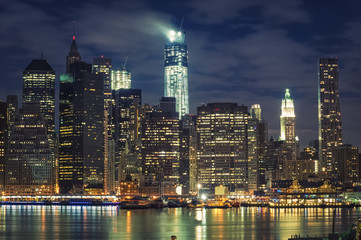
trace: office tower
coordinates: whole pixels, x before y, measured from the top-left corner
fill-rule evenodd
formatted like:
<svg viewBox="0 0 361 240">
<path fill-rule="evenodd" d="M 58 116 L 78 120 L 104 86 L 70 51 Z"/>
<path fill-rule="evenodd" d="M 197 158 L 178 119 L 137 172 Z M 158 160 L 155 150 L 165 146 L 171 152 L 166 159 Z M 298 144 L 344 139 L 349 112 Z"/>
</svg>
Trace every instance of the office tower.
<svg viewBox="0 0 361 240">
<path fill-rule="evenodd" d="M 66 58 L 66 73 L 70 73 L 70 64 L 81 61 L 81 55 L 79 54 L 77 45 L 75 41 L 75 35 L 73 35 L 73 39 L 70 47 L 70 51 L 68 52 L 68 56 Z"/>
<path fill-rule="evenodd" d="M 281 107 L 280 126 L 280 136 L 279 140 L 281 141 L 285 141 L 287 143 L 293 143 L 296 141 L 295 130 L 295 119 L 294 104 L 293 100 L 290 96 L 290 93 L 288 88 L 287 90 L 286 88 L 285 97 L 282 101 Z"/>
<path fill-rule="evenodd" d="M 142 171 L 144 179 L 142 184 L 144 187 L 143 193 L 164 194 L 175 194 L 176 188 L 179 183 L 179 169 L 180 147 L 180 121 L 176 112 L 167 112 L 166 109 L 161 109 L 161 112 L 153 112 L 147 114 L 142 123 L 142 149 L 141 153 L 142 167 Z M 175 105 L 175 98 L 172 99 Z"/>
<path fill-rule="evenodd" d="M 7 114 L 7 103 L 0 100 L 0 192 L 4 192 L 5 180 L 5 154 L 7 142 L 8 134 Z"/>
<path fill-rule="evenodd" d="M 47 134 L 50 140 L 51 146 L 54 146 L 55 132 L 55 72 L 45 59 L 35 59 L 29 64 L 23 72 L 23 103 L 39 103 L 41 112 L 43 115 L 47 130 Z"/>
<path fill-rule="evenodd" d="M 51 149 L 47 134 L 47 130 L 41 109 L 40 103 L 23 103 L 23 112 L 16 117 L 16 121 L 10 128 L 10 132 L 7 150 L 5 181 L 5 193 L 9 195 L 41 195 L 52 194 L 54 191 L 54 185 L 53 168 L 54 156 Z"/>
<path fill-rule="evenodd" d="M 104 174 L 104 160 L 103 156 L 104 152 L 104 109 L 103 76 L 92 72 L 92 65 L 84 62 L 75 62 L 70 65 L 69 73 L 61 75 L 60 80 L 60 131 L 59 140 L 60 144 L 59 163 L 59 184 L 61 193 L 66 193 L 70 192 L 74 193 L 85 192 L 91 194 L 99 194 L 103 192 Z"/>
<path fill-rule="evenodd" d="M 330 178 L 337 178 L 339 175 L 339 165 L 337 157 L 337 147 L 342 145 L 342 139 L 341 116 L 339 94 L 339 75 L 338 58 L 319 58 L 319 82 L 318 105 L 319 127 L 319 157 L 321 166 L 320 170 Z"/>
<path fill-rule="evenodd" d="M 134 142 L 140 138 L 139 134 L 140 128 L 140 121 L 141 95 L 141 89 L 119 89 L 113 92 L 113 98 L 115 99 L 115 103 L 113 117 L 115 124 L 115 129 L 117 141 L 119 142 L 119 147 L 122 151 L 124 149 L 126 142 L 134 144 Z"/>
<path fill-rule="evenodd" d="M 17 95 L 8 95 L 6 100 L 7 106 L 7 122 L 9 127 L 13 124 L 15 123 L 15 116 L 19 114 L 18 103 L 18 99 Z"/>
<path fill-rule="evenodd" d="M 120 70 L 112 70 L 111 73 L 111 88 L 112 90 L 125 89 L 130 89 L 131 87 L 131 73 L 124 68 Z"/>
<path fill-rule="evenodd" d="M 113 110 L 114 137 L 116 149 L 116 161 L 115 165 L 116 171 L 116 181 L 124 180 L 128 174 L 134 179 L 140 180 L 140 167 L 139 154 L 141 139 L 140 133 L 141 117 L 141 89 L 119 89 L 113 92 L 114 105 Z"/>
<path fill-rule="evenodd" d="M 196 121 L 197 117 L 193 115 L 183 115 L 181 123 L 182 127 L 181 131 L 180 160 L 180 165 L 179 172 L 180 178 L 179 182 L 182 189 L 182 194 L 197 194 L 197 144 Z"/>
<path fill-rule="evenodd" d="M 287 180 L 303 180 L 308 179 L 309 176 L 315 174 L 315 160 L 311 159 L 292 159 L 294 160 L 289 160 L 285 161 L 284 167 L 283 172 L 284 170 L 284 178 Z"/>
<path fill-rule="evenodd" d="M 212 192 L 216 186 L 222 185 L 229 188 L 230 191 L 233 191 L 247 188 L 247 127 L 248 115 L 246 106 L 238 106 L 237 103 L 210 103 L 197 108 L 197 115 L 198 151 L 197 155 L 198 169 L 198 184 L 201 184 L 202 191 Z"/>
<path fill-rule="evenodd" d="M 104 58 L 102 55 L 101 57 L 93 59 L 93 70 L 94 72 L 103 74 L 104 86 L 104 99 L 111 99 L 112 97 L 111 79 L 112 65 L 112 59 L 110 58 Z"/>
<path fill-rule="evenodd" d="M 188 85 L 188 56 L 187 45 L 185 39 L 185 33 L 180 32 L 176 32 L 171 30 L 168 36 L 168 41 L 165 45 L 164 55 L 165 59 L 165 65 L 164 93 L 165 97 L 176 97 L 176 110 L 179 114 L 179 120 L 184 115 L 189 113 Z"/>
<path fill-rule="evenodd" d="M 111 121 L 112 117 L 112 99 L 111 80 L 112 58 L 105 58 L 102 55 L 101 57 L 93 59 L 93 72 L 103 75 L 104 87 L 104 134 L 104 144 L 103 148 L 104 152 L 104 187 L 105 193 L 115 192 L 114 179 L 114 167 L 112 166 L 115 160 L 110 158 L 114 157 L 113 150 L 113 145 L 112 138 L 113 126 Z"/>
<path fill-rule="evenodd" d="M 359 151 L 358 147 L 350 145 L 351 144 L 346 144 L 338 146 L 337 151 L 339 163 L 340 180 L 345 184 L 349 184 L 352 186 L 353 183 L 355 183 L 359 182 L 360 178 L 359 173 L 360 175 L 359 168 Z"/>
<path fill-rule="evenodd" d="M 268 133 L 267 124 L 262 118 L 261 112 L 261 108 L 259 104 L 253 104 L 251 107 L 250 116 L 248 120 L 247 131 L 247 137 L 248 159 L 248 170 L 247 174 L 248 184 L 248 190 L 263 190 L 266 188 L 265 169 L 265 159 L 268 137 Z"/>
</svg>

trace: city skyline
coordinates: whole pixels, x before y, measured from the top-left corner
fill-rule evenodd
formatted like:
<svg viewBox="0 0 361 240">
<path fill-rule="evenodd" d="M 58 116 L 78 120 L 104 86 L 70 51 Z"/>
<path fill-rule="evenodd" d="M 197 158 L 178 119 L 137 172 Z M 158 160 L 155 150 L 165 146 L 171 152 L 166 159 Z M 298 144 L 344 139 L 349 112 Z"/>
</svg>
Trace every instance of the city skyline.
<svg viewBox="0 0 361 240">
<path fill-rule="evenodd" d="M 151 8 L 144 0 L 121 4 L 108 1 L 102 5 L 77 3 L 74 7 L 67 3 L 57 10 L 54 5 L 49 5 L 39 2 L 24 3 L 13 1 L 5 7 L 10 16 L 4 13 L 1 18 L 11 19 L 22 11 L 28 14 L 14 22 L 4 20 L 7 24 L 1 33 L 4 37 L 0 43 L 4 53 L 1 69 L 1 76 L 0 98 L 4 100 L 7 94 L 16 94 L 20 96 L 22 85 L 21 72 L 32 59 L 39 58 L 42 47 L 46 58 L 57 73 L 57 83 L 60 75 L 65 72 L 64 59 L 72 39 L 72 21 L 76 19 L 76 33 L 78 47 L 84 61 L 89 62 L 95 57 L 102 55 L 114 58 L 113 67 L 120 67 L 126 52 L 130 51 L 128 64 L 134 86 L 144 90 L 144 103 L 156 104 L 163 93 L 163 50 L 166 39 L 165 30 L 171 28 L 168 19 L 178 28 L 184 15 L 184 21 L 182 29 L 186 30 L 189 53 L 189 88 L 191 113 L 196 113 L 195 109 L 203 103 L 226 101 L 250 106 L 256 102 L 262 106 L 264 119 L 269 123 L 270 135 L 276 138 L 279 132 L 279 100 L 285 88 L 290 88 L 295 102 L 296 116 L 296 131 L 303 147 L 311 140 L 317 139 L 317 66 L 318 56 L 338 56 L 340 61 L 340 87 L 344 142 L 361 146 L 356 129 L 360 126 L 360 117 L 358 113 L 354 114 L 353 107 L 361 105 L 361 100 L 358 94 L 360 86 L 357 82 L 359 59 L 358 55 L 359 43 L 357 31 L 360 21 L 356 14 L 359 4 L 339 5 L 334 1 L 328 2 L 328 14 L 337 14 L 337 18 L 328 18 L 328 23 L 321 20 L 325 15 L 322 10 L 322 4 L 297 1 L 290 3 L 275 3 L 274 9 L 262 2 L 240 3 L 230 1 L 218 7 L 213 1 L 205 7 L 202 1 L 182 4 L 157 2 Z M 100 13 L 107 12 L 101 24 L 96 24 L 95 9 Z M 332 25 L 332 28 L 318 28 L 326 23 Z"/>
</svg>

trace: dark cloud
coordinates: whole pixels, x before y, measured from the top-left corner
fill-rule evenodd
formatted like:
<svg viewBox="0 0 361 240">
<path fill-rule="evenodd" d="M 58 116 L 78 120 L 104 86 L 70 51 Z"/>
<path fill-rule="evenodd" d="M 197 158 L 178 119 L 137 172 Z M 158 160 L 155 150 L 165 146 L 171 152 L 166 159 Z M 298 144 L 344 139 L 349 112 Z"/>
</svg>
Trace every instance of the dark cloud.
<svg viewBox="0 0 361 240">
<path fill-rule="evenodd" d="M 127 68 L 132 71 L 133 87 L 142 89 L 145 103 L 156 104 L 163 93 L 163 50 L 167 31 L 172 24 L 172 20 L 185 16 L 183 27 L 186 31 L 189 51 L 189 80 L 191 111 L 196 114 L 196 107 L 204 103 L 220 101 L 236 102 L 250 106 L 255 103 L 261 104 L 264 118 L 268 121 L 271 135 L 278 137 L 281 99 L 284 95 L 284 89 L 289 87 L 295 102 L 297 121 L 297 132 L 304 146 L 309 140 L 317 138 L 317 58 L 322 55 L 332 55 L 340 57 L 340 83 L 344 136 L 345 141 L 361 145 L 356 129 L 360 129 L 361 114 L 353 110 L 361 105 L 359 76 L 361 76 L 361 38 L 360 33 L 361 21 L 355 14 L 353 18 L 340 14 L 337 21 L 332 21 L 332 27 L 328 27 L 326 19 L 329 17 L 321 4 L 310 4 L 300 0 L 286 1 L 277 0 L 267 1 L 206 0 L 171 1 L 167 2 L 138 0 L 130 1 L 82 1 L 38 1 L 3 0 L 0 15 L 0 49 L 3 55 L 0 71 L 0 98 L 4 99 L 8 93 L 20 93 L 22 85 L 21 73 L 31 60 L 40 56 L 40 50 L 44 49 L 45 56 L 56 71 L 58 76 L 64 72 L 65 58 L 69 49 L 73 30 L 72 21 L 76 20 L 76 37 L 80 53 L 85 61 L 92 62 L 93 57 L 101 55 L 113 58 L 113 67 L 120 68 L 126 52 L 130 52 Z M 352 5 L 354 9 L 360 5 Z"/>
</svg>

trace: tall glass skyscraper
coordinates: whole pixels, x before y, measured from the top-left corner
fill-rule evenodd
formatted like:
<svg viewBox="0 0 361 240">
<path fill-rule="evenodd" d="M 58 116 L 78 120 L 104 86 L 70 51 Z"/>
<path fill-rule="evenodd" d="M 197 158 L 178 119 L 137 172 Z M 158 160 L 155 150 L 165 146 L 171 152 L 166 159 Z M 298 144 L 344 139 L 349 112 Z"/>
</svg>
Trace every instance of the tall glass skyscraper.
<svg viewBox="0 0 361 240">
<path fill-rule="evenodd" d="M 339 165 L 337 157 L 337 147 L 342 145 L 342 136 L 341 117 L 339 95 L 339 77 L 338 58 L 326 58 L 319 58 L 319 90 L 318 97 L 319 131 L 319 158 L 321 165 L 321 169 L 323 172 L 331 177 L 339 177 Z"/>
<path fill-rule="evenodd" d="M 179 114 L 179 119 L 186 114 L 189 114 L 188 82 L 188 55 L 187 46 L 185 40 L 185 34 L 181 32 L 177 32 L 170 30 L 168 37 L 168 41 L 165 46 L 164 54 L 165 60 L 165 72 L 164 97 L 176 97 L 176 110 Z"/>
</svg>

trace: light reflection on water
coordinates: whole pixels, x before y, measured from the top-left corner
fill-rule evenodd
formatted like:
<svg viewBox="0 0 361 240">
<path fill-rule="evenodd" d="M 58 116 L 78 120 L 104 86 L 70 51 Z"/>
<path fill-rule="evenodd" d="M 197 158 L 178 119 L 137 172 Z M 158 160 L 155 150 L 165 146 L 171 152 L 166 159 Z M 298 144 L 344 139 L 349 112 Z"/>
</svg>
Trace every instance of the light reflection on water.
<svg viewBox="0 0 361 240">
<path fill-rule="evenodd" d="M 128 240 L 139 239 L 169 240 L 171 235 L 176 235 L 179 240 L 188 239 L 285 239 L 295 234 L 307 235 L 311 236 L 330 233 L 332 228 L 333 209 L 278 209 L 260 208 L 218 209 L 172 209 L 122 210 L 113 206 L 101 207 L 89 206 L 16 206 L 3 205 L 0 210 L 0 239 L 124 239 Z M 336 231 L 346 231 L 356 219 L 361 216 L 361 209 L 336 209 Z"/>
</svg>

